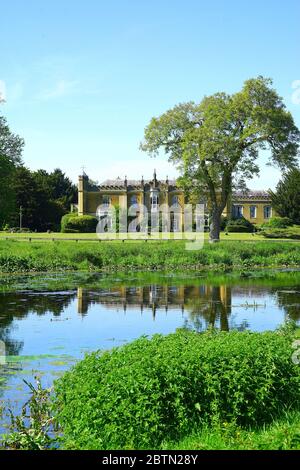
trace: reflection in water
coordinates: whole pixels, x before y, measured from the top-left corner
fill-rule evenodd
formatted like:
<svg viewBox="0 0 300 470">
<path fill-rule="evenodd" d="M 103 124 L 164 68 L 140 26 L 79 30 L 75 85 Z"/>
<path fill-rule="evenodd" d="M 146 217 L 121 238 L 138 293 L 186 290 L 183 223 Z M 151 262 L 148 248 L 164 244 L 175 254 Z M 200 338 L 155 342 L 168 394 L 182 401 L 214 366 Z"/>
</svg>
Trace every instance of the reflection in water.
<svg viewBox="0 0 300 470">
<path fill-rule="evenodd" d="M 91 307 L 101 305 L 108 310 L 115 311 L 138 308 L 142 314 L 144 310 L 150 310 L 154 321 L 158 311 L 164 310 L 167 314 L 170 310 L 178 309 L 188 314 L 188 320 L 185 324 L 198 330 L 202 330 L 208 327 L 218 327 L 224 331 L 229 331 L 229 321 L 236 308 L 242 308 L 245 313 L 245 318 L 243 322 L 234 326 L 239 329 L 244 329 L 250 326 L 247 320 L 247 312 L 261 310 L 267 308 L 266 298 L 273 298 L 279 309 L 284 311 L 284 320 L 290 319 L 296 321 L 300 320 L 300 290 L 268 288 L 255 286 L 249 287 L 244 287 L 225 285 L 217 286 L 205 284 L 201 285 L 181 285 L 177 286 L 167 285 L 149 284 L 151 285 L 131 287 L 120 285 L 92 290 L 80 287 L 76 290 L 61 292 L 30 292 L 6 293 L 0 295 L 0 340 L 5 341 L 9 355 L 17 355 L 23 344 L 10 338 L 13 321 L 27 317 L 29 314 L 41 316 L 49 313 L 58 318 L 75 299 L 77 299 L 77 312 L 83 317 L 87 316 Z"/>
<path fill-rule="evenodd" d="M 62 293 L 53 293 L 49 292 L 39 293 L 31 293 L 21 292 L 0 294 L 0 340 L 5 342 L 7 355 L 18 355 L 22 348 L 23 342 L 11 338 L 13 330 L 12 321 L 27 317 L 29 313 L 41 316 L 50 313 L 55 316 L 59 316 L 70 303 L 73 298 L 76 297 L 76 291 L 72 292 Z"/>
</svg>

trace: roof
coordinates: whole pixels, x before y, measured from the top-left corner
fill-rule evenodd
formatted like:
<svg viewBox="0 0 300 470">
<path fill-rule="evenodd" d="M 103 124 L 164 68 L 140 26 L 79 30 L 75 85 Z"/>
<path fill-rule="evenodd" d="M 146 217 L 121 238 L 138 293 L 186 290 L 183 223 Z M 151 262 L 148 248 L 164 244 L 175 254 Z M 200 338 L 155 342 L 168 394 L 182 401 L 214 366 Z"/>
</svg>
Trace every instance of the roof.
<svg viewBox="0 0 300 470">
<path fill-rule="evenodd" d="M 149 179 L 145 180 L 141 178 L 142 179 L 137 180 L 131 179 L 124 179 L 119 177 L 115 179 L 108 179 L 102 182 L 97 188 L 99 190 L 126 190 L 126 184 L 129 191 L 136 190 L 148 189 L 154 184 L 154 179 Z M 235 191 L 232 196 L 233 201 L 240 201 L 259 200 L 268 201 L 270 200 L 270 196 L 268 192 L 263 190 L 252 190 L 248 190 L 240 191 Z M 174 190 L 181 189 L 176 184 L 176 179 L 166 179 L 164 180 L 156 180 L 156 188 L 168 186 L 169 189 Z"/>
<path fill-rule="evenodd" d="M 233 200 L 270 200 L 270 196 L 268 192 L 267 191 L 259 190 L 246 190 L 244 191 L 237 191 L 233 193 Z"/>
<path fill-rule="evenodd" d="M 134 180 L 130 179 L 126 180 L 119 178 L 115 179 L 108 179 L 104 181 L 99 185 L 99 189 L 119 189 L 121 190 L 126 188 L 125 180 L 127 183 L 127 189 L 131 190 L 138 189 L 142 189 L 142 186 L 149 186 L 154 183 L 152 182 L 155 180 L 141 180 L 143 179 L 138 180 Z M 157 180 L 156 184 L 158 188 L 161 185 L 166 185 L 167 181 L 166 180 L 162 181 Z M 168 185 L 174 187 L 176 187 L 176 180 L 168 180 Z"/>
</svg>

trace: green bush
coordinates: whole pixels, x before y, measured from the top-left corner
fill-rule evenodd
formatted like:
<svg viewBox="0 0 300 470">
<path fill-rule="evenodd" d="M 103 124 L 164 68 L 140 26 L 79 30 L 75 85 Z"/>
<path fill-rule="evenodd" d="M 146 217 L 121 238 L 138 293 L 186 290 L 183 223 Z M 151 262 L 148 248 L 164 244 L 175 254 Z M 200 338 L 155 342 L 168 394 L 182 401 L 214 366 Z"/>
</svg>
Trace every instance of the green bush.
<svg viewBox="0 0 300 470">
<path fill-rule="evenodd" d="M 89 215 L 81 216 L 73 215 L 73 217 L 69 214 L 68 214 L 62 218 L 61 225 L 61 231 L 67 233 L 91 233 L 95 232 L 98 223 L 98 219 L 93 216 L 87 216 Z"/>
<path fill-rule="evenodd" d="M 67 213 L 69 214 L 65 214 L 61 219 L 61 232 L 63 232 L 64 233 L 67 227 L 68 221 L 73 218 L 76 217 L 78 217 L 78 214 L 76 213 Z"/>
<path fill-rule="evenodd" d="M 185 330 L 180 330 L 167 336 L 155 335 L 150 339 L 143 337 L 125 346 L 108 351 L 89 354 L 71 370 L 55 383 L 55 396 L 53 404 L 56 418 L 62 427 L 64 448 L 79 449 L 109 449 L 156 448 L 165 440 L 175 440 L 206 424 L 210 426 L 226 421 L 245 426 L 270 422 L 287 408 L 293 409 L 300 405 L 300 367 L 292 363 L 292 339 L 289 333 L 277 332 L 256 333 L 244 332 L 197 333 Z"/>
<path fill-rule="evenodd" d="M 300 239 L 300 232 L 292 231 L 294 230 L 274 229 L 269 229 L 267 230 L 265 229 L 261 232 L 264 237 L 271 239 L 293 239 L 297 240 Z"/>
<path fill-rule="evenodd" d="M 268 223 L 263 224 L 263 227 L 270 228 L 276 228 L 280 229 L 282 228 L 286 228 L 293 225 L 293 224 L 292 220 L 287 217 L 272 217 Z"/>
<path fill-rule="evenodd" d="M 227 224 L 225 229 L 229 232 L 237 232 L 241 233 L 242 232 L 244 233 L 249 232 L 253 232 L 255 229 L 254 225 L 249 221 L 243 217 L 236 219 L 230 219 Z"/>
</svg>

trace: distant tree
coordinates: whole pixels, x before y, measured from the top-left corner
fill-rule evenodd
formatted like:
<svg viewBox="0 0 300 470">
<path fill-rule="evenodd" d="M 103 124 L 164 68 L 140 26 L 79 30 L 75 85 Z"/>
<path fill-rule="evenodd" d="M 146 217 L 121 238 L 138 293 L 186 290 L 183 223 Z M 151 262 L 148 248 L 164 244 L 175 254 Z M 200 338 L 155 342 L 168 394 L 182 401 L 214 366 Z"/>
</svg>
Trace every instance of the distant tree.
<svg viewBox="0 0 300 470">
<path fill-rule="evenodd" d="M 13 190 L 11 184 L 16 167 L 20 166 L 22 163 L 21 157 L 24 144 L 24 140 L 11 132 L 6 120 L 3 116 L 0 116 L 0 189 L 1 187 L 0 196 L 0 230 L 4 224 L 9 222 L 11 214 L 15 211 L 15 195 Z"/>
<path fill-rule="evenodd" d="M 270 191 L 272 206 L 281 217 L 287 217 L 292 220 L 296 224 L 300 224 L 300 169 L 296 168 L 286 173 L 278 184 L 275 191 Z"/>
<path fill-rule="evenodd" d="M 18 227 L 19 223 L 19 207 L 22 206 L 23 218 L 23 226 L 40 231 L 44 231 L 49 229 L 54 230 L 59 230 L 61 217 L 66 213 L 66 211 L 63 205 L 59 200 L 55 201 L 49 198 L 49 193 L 46 187 L 36 178 L 36 174 L 24 167 L 18 167 L 15 172 L 12 187 L 15 194 L 17 209 L 13 217 L 13 224 Z"/>
<path fill-rule="evenodd" d="M 23 164 L 21 158 L 24 145 L 24 140 L 17 135 L 13 134 L 10 130 L 6 120 L 3 116 L 0 115 L 0 155 L 6 159 L 9 162 L 16 166 Z"/>
<path fill-rule="evenodd" d="M 46 196 L 43 189 L 39 188 L 30 171 L 30 170 L 22 166 L 16 169 L 14 175 L 12 182 L 12 188 L 14 192 L 16 200 L 16 210 L 12 217 L 12 225 L 17 226 L 19 225 L 19 207 L 22 206 L 23 217 L 22 222 L 23 227 L 40 230 L 43 217 L 43 213 L 46 203 Z"/>
<path fill-rule="evenodd" d="M 8 223 L 9 223 L 11 214 L 15 211 L 16 205 L 16 201 L 14 192 L 12 188 L 11 183 L 15 170 L 15 165 L 6 157 L 0 156 L 0 186 L 1 190 L 0 195 L 0 229 Z"/>
<path fill-rule="evenodd" d="M 259 173 L 258 159 L 259 151 L 266 148 L 270 149 L 270 163 L 283 170 L 295 165 L 300 137 L 300 133 L 294 122 L 292 115 L 287 111 L 282 100 L 271 86 L 273 81 L 261 77 L 246 81 L 241 91 L 231 95 L 219 93 L 206 97 L 198 104 L 191 102 L 177 105 L 157 118 L 153 118 L 145 130 L 144 142 L 140 146 L 152 156 L 158 155 L 159 149 L 163 149 L 171 161 L 178 165 L 182 175 L 179 181 L 189 192 L 207 196 L 210 210 L 210 241 L 219 241 L 222 212 L 226 206 L 233 188 L 244 186 L 246 181 Z"/>
<path fill-rule="evenodd" d="M 77 188 L 65 174 L 59 169 L 55 169 L 52 173 L 48 173 L 44 170 L 39 170 L 34 172 L 33 176 L 40 188 L 43 188 L 49 200 L 54 201 L 62 207 L 67 213 L 70 209 L 70 204 L 77 201 Z"/>
</svg>

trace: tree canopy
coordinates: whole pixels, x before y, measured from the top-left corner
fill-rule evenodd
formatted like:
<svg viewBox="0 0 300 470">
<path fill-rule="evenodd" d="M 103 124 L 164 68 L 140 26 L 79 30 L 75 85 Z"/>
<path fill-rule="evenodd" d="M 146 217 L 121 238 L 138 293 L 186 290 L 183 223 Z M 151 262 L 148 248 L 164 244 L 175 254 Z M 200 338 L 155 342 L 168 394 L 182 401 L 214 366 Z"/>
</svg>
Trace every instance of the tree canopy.
<svg viewBox="0 0 300 470">
<path fill-rule="evenodd" d="M 300 224 L 300 168 L 295 168 L 284 174 L 282 179 L 278 184 L 275 191 L 270 191 L 272 205 L 278 214 L 282 217 L 287 217 L 292 220 L 296 224 Z"/>
<path fill-rule="evenodd" d="M 145 130 L 144 140 L 140 148 L 152 156 L 156 156 L 163 149 L 169 159 L 177 165 L 182 175 L 179 181 L 191 194 L 204 195 L 208 198 L 211 215 L 210 240 L 219 240 L 221 215 L 228 202 L 232 191 L 235 187 L 244 188 L 247 180 L 259 174 L 258 157 L 261 150 L 269 149 L 270 153 L 269 163 L 283 169 L 290 168 L 296 165 L 300 133 L 295 124 L 292 116 L 277 93 L 272 87 L 272 80 L 259 77 L 245 81 L 242 90 L 231 95 L 221 92 L 204 98 L 199 104 L 190 102 L 177 105 L 160 116 L 152 118 Z"/>
<path fill-rule="evenodd" d="M 20 165 L 22 162 L 22 158 L 21 158 L 24 145 L 24 140 L 17 135 L 13 134 L 10 130 L 6 120 L 3 116 L 0 115 L 0 155 L 10 162 L 15 165 Z"/>
<path fill-rule="evenodd" d="M 14 193 L 11 184 L 16 168 L 22 164 L 22 160 L 21 157 L 24 144 L 23 139 L 11 132 L 5 118 L 0 115 L 0 185 L 1 189 L 0 198 L 0 227 L 8 223 L 10 218 L 11 213 L 15 210 L 15 206 L 16 202 Z"/>
</svg>

